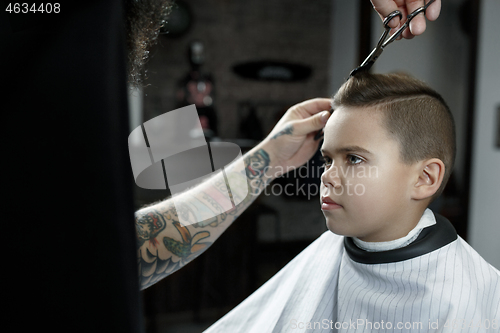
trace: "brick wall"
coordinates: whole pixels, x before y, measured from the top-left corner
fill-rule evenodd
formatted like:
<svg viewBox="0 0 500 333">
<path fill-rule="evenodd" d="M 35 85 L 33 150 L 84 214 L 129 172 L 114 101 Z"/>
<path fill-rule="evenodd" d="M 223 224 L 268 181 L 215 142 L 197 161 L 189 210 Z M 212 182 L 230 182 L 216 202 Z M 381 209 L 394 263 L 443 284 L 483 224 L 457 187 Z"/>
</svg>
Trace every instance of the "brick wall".
<svg viewBox="0 0 500 333">
<path fill-rule="evenodd" d="M 189 43 L 196 38 L 204 43 L 206 51 L 206 60 L 203 68 L 212 74 L 215 80 L 216 93 L 215 106 L 218 114 L 219 136 L 223 138 L 238 138 L 239 121 L 238 106 L 240 102 L 248 100 L 255 102 L 266 101 L 276 104 L 263 112 L 279 113 L 281 106 L 289 106 L 309 98 L 329 96 L 328 85 L 328 64 L 331 0 L 251 0 L 190 0 L 189 4 L 193 15 L 193 23 L 189 32 L 177 39 L 161 36 L 159 42 L 151 51 L 152 57 L 147 66 L 149 79 L 145 82 L 150 85 L 144 89 L 144 121 L 175 108 L 175 87 L 177 80 L 186 74 L 189 68 L 187 53 Z M 231 67 L 238 63 L 262 59 L 295 62 L 310 66 L 314 72 L 308 80 L 301 82 L 284 83 L 280 82 L 260 82 L 239 78 L 231 71 Z"/>
</svg>

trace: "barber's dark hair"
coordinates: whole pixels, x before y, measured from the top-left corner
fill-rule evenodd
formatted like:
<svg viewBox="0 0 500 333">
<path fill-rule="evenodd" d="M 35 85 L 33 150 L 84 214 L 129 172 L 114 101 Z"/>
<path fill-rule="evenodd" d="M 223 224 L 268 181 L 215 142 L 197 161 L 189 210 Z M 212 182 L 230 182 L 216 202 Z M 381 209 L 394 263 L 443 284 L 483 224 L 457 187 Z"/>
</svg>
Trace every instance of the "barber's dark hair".
<svg viewBox="0 0 500 333">
<path fill-rule="evenodd" d="M 144 71 L 144 67 L 149 57 L 149 52 L 152 46 L 157 42 L 160 31 L 172 9 L 174 0 L 124 0 L 124 10 L 126 29 L 127 65 L 128 77 L 128 83 L 136 87 L 140 87 L 146 77 Z"/>
<path fill-rule="evenodd" d="M 333 97 L 333 105 L 334 109 L 341 106 L 352 107 L 374 107 L 383 112 L 383 123 L 389 134 L 400 143 L 400 158 L 403 163 L 410 164 L 430 158 L 438 158 L 445 164 L 445 172 L 442 184 L 436 193 L 432 196 L 431 201 L 441 194 L 451 174 L 455 160 L 456 152 L 454 120 L 449 108 L 441 96 L 423 82 L 404 74 L 378 74 L 360 73 L 347 80 Z"/>
</svg>

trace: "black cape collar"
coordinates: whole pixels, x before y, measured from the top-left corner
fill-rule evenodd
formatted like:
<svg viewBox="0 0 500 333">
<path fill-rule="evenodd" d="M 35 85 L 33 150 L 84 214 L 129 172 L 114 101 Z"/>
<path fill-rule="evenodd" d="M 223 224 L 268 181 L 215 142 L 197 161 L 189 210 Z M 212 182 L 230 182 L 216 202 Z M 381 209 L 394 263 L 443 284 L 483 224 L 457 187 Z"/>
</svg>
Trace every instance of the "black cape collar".
<svg viewBox="0 0 500 333">
<path fill-rule="evenodd" d="M 442 247 L 456 240 L 457 236 L 456 230 L 448 220 L 442 216 L 434 213 L 437 223 L 429 227 L 424 228 L 420 233 L 416 240 L 404 247 L 392 250 L 376 252 L 368 252 L 356 246 L 351 237 L 344 237 L 344 246 L 349 257 L 356 262 L 366 264 L 377 264 L 398 262 L 410 259 L 429 253 Z"/>
</svg>

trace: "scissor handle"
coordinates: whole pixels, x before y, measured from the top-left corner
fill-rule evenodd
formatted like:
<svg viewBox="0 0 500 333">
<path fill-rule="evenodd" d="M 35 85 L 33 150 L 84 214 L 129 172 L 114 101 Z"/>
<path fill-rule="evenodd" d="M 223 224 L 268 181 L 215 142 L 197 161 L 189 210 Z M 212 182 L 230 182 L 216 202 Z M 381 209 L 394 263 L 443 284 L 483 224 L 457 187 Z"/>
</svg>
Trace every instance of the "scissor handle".
<svg viewBox="0 0 500 333">
<path fill-rule="evenodd" d="M 426 9 L 436 0 L 430 0 L 428 3 L 412 12 L 412 13 L 408 14 L 405 22 L 402 26 L 381 45 L 383 49 L 384 48 L 395 40 L 402 34 L 405 29 L 409 27 L 410 23 L 414 17 L 421 13 L 425 13 Z M 386 32 L 388 27 L 385 23 L 386 21 L 386 20 L 395 12 L 392 12 L 384 21 L 384 25 L 386 28 Z M 391 19 L 395 17 L 396 16 L 392 16 Z M 384 35 L 386 36 L 385 32 Z"/>
<path fill-rule="evenodd" d="M 406 20 L 404 24 L 393 34 L 388 38 L 387 37 L 391 29 L 388 25 L 391 20 L 398 16 L 402 20 L 403 16 L 400 11 L 396 10 L 387 15 L 383 22 L 385 30 L 374 49 L 364 61 L 362 64 L 353 70 L 351 72 L 348 79 L 354 76 L 359 72 L 364 71 L 368 71 L 383 51 L 386 46 L 391 43 L 398 38 L 409 25 L 412 19 L 417 15 L 423 12 L 425 13 L 426 9 L 436 0 L 429 0 L 429 2 L 408 15 Z"/>
<path fill-rule="evenodd" d="M 391 20 L 397 16 L 398 16 L 401 21 L 403 17 L 403 16 L 401 12 L 398 10 L 396 10 L 392 12 L 384 19 L 383 24 L 386 29 L 391 27 L 388 26 L 388 25 Z"/>
<path fill-rule="evenodd" d="M 428 3 L 421 7 L 420 7 L 413 12 L 411 13 L 407 16 L 407 20 L 411 21 L 415 16 L 423 12 L 425 13 L 426 9 L 436 0 L 430 0 Z"/>
<path fill-rule="evenodd" d="M 391 29 L 388 25 L 391 20 L 398 16 L 401 20 L 403 16 L 401 12 L 398 10 L 396 10 L 392 12 L 384 19 L 383 24 L 385 28 L 384 32 L 379 39 L 379 40 L 376 47 L 378 49 L 383 49 L 384 45 L 384 43 Z"/>
</svg>

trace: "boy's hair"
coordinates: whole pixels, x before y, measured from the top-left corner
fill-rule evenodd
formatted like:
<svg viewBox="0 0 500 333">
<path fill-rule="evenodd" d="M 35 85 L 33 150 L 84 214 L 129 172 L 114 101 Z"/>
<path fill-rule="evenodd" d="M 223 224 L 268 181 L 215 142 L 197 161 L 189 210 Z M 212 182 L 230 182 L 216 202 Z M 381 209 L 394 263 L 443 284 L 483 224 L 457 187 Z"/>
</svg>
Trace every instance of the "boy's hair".
<svg viewBox="0 0 500 333">
<path fill-rule="evenodd" d="M 445 172 L 442 184 L 436 193 L 432 196 L 431 201 L 441 194 L 449 178 L 453 168 L 456 153 L 455 136 L 455 127 L 453 117 L 443 98 L 435 91 L 419 80 L 403 74 L 378 74 L 360 73 L 345 82 L 333 98 L 333 109 L 341 106 L 350 107 L 370 107 L 374 106 L 384 114 L 383 124 L 387 130 L 400 144 L 400 158 L 403 163 L 410 164 L 430 158 L 438 158 L 445 164 Z"/>
</svg>

